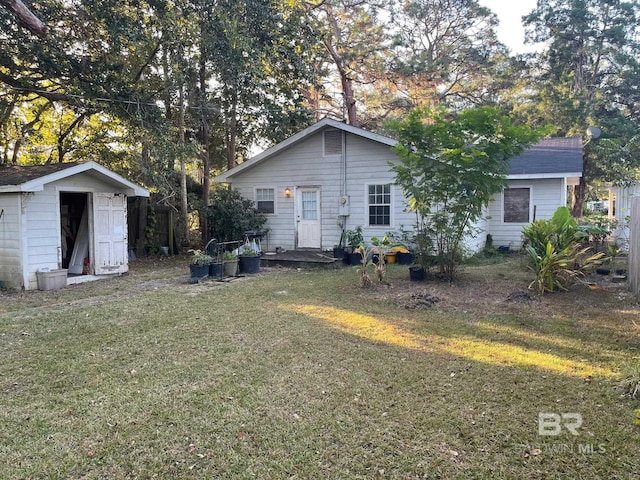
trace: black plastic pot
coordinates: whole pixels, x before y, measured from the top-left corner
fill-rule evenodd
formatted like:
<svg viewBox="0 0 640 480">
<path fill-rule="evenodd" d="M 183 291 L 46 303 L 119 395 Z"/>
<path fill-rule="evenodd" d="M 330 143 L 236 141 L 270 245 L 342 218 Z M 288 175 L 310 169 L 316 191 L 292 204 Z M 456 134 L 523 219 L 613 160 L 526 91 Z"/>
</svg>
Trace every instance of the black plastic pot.
<svg viewBox="0 0 640 480">
<path fill-rule="evenodd" d="M 189 264 L 191 278 L 201 278 L 208 277 L 209 275 L 209 265 L 207 264 L 203 265 L 197 264 Z"/>
<path fill-rule="evenodd" d="M 356 253 L 352 253 L 348 254 L 349 264 L 354 266 L 359 265 L 362 263 L 362 253 L 358 252 L 354 252 Z"/>
<path fill-rule="evenodd" d="M 413 261 L 413 254 L 409 252 L 407 253 L 402 252 L 398 252 L 396 255 L 396 263 L 402 265 L 411 265 Z"/>
<path fill-rule="evenodd" d="M 333 250 L 333 257 L 337 259 L 343 259 L 345 254 L 345 250 L 344 247 L 334 247 Z"/>
<path fill-rule="evenodd" d="M 223 266 L 222 262 L 212 262 L 209 266 L 209 276 L 213 278 L 218 278 L 222 277 L 222 274 Z"/>
<path fill-rule="evenodd" d="M 240 272 L 246 274 L 254 274 L 259 272 L 260 266 L 260 256 L 257 255 L 253 256 L 240 255 L 239 258 L 239 264 Z"/>
<path fill-rule="evenodd" d="M 413 281 L 420 281 L 424 280 L 425 276 L 425 272 L 423 268 L 421 267 L 417 267 L 413 266 L 415 267 L 409 267 L 409 272 L 410 280 Z"/>
</svg>

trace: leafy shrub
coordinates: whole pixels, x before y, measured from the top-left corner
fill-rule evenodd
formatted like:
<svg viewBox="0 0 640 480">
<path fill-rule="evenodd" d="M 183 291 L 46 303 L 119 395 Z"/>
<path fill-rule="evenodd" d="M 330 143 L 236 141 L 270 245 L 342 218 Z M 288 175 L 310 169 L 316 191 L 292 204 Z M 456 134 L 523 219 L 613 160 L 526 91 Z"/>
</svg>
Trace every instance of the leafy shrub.
<svg viewBox="0 0 640 480">
<path fill-rule="evenodd" d="M 254 202 L 248 199 L 243 198 L 237 190 L 225 188 L 221 188 L 214 191 L 212 195 L 212 203 L 207 208 L 206 212 L 208 220 L 209 229 L 209 233 L 212 238 L 216 238 L 219 242 L 236 241 L 241 241 L 244 237 L 244 232 L 250 230 L 261 230 L 266 222 L 266 216 L 255 209 Z"/>
<path fill-rule="evenodd" d="M 580 229 L 576 220 L 571 215 L 570 210 L 566 207 L 559 207 L 555 212 L 551 219 L 540 219 L 523 228 L 523 233 L 526 245 L 530 245 L 541 256 L 545 255 L 548 242 L 552 245 L 556 251 L 561 251 L 575 243 L 581 243 L 587 239 L 586 233 Z"/>
<path fill-rule="evenodd" d="M 588 265 L 600 259 L 604 255 L 601 253 L 591 254 L 591 248 L 582 246 L 582 242 L 587 241 L 589 237 L 578 226 L 577 222 L 571 215 L 568 207 L 559 207 L 550 220 L 544 219 L 538 220 L 523 228 L 529 263 L 529 268 L 535 273 L 535 280 L 530 284 L 529 288 L 535 287 L 541 294 L 546 291 L 567 290 L 568 286 L 581 276 Z"/>
</svg>

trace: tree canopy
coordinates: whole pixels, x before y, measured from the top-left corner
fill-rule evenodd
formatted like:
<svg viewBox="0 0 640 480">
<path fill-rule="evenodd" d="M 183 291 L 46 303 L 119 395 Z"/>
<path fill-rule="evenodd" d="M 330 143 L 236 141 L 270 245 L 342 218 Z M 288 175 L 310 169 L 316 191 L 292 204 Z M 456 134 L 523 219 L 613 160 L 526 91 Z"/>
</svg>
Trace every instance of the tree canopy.
<svg viewBox="0 0 640 480">
<path fill-rule="evenodd" d="M 388 135 L 387 122 L 403 118 L 412 108 L 442 106 L 453 112 L 476 106 L 494 106 L 517 123 L 533 127 L 554 124 L 556 135 L 582 134 L 588 125 L 600 126 L 603 138 L 585 145 L 584 181 L 576 190 L 576 216 L 590 185 L 600 181 L 620 181 L 635 177 L 638 171 L 637 134 L 640 117 L 640 56 L 637 0 L 539 0 L 534 10 L 523 19 L 531 41 L 542 42 L 539 53 L 515 57 L 496 38 L 497 17 L 475 0 L 424 1 L 294 0 L 148 0 L 140 2 L 80 0 L 76 2 L 3 0 L 0 9 L 0 163 L 25 164 L 93 159 L 151 188 L 160 200 L 179 210 L 185 227 L 189 212 L 210 203 L 210 176 L 237 165 L 258 149 L 272 145 L 326 115 Z M 187 176 L 201 184 L 196 199 Z"/>
<path fill-rule="evenodd" d="M 396 183 L 402 188 L 410 207 L 418 216 L 418 235 L 424 236 L 419 242 L 423 260 L 434 255 L 441 272 L 451 278 L 463 253 L 462 241 L 482 215 L 493 195 L 499 193 L 506 184 L 508 159 L 520 153 L 539 138 L 543 132 L 533 130 L 527 126 L 514 126 L 508 117 L 491 107 L 478 107 L 460 112 L 448 112 L 441 108 L 436 110 L 422 108 L 411 111 L 405 119 L 395 125 L 399 142 L 395 148 L 401 163 L 391 166 L 396 174 Z"/>
</svg>

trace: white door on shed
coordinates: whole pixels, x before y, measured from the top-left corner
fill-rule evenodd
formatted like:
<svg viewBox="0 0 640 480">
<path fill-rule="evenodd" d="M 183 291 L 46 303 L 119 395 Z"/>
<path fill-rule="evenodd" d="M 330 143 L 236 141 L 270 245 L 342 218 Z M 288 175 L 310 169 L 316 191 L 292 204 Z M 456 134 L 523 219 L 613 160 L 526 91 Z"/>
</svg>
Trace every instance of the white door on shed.
<svg viewBox="0 0 640 480">
<path fill-rule="evenodd" d="M 296 192 L 297 238 L 297 248 L 321 248 L 320 198 L 320 188 L 298 188 Z"/>
<path fill-rule="evenodd" d="M 123 273 L 128 270 L 126 196 L 122 194 L 95 193 L 94 197 L 94 219 L 95 251 L 94 266 L 95 274 Z"/>
</svg>

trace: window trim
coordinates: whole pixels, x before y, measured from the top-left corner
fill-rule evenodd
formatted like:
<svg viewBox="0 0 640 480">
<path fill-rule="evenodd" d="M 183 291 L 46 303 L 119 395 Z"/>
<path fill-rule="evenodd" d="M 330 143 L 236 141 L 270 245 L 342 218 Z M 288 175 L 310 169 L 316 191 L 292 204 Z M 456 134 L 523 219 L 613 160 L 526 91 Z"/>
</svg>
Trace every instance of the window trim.
<svg viewBox="0 0 640 480">
<path fill-rule="evenodd" d="M 529 184 L 524 185 L 510 185 L 504 188 L 501 194 L 501 223 L 504 225 L 527 225 L 532 222 L 533 214 L 533 185 Z M 529 203 L 528 220 L 525 222 L 509 222 L 505 221 L 505 196 L 504 191 L 511 189 L 529 189 Z"/>
<path fill-rule="evenodd" d="M 364 224 L 371 228 L 387 228 L 392 229 L 394 224 L 394 184 L 390 181 L 385 183 L 369 183 L 365 184 L 364 200 L 365 210 L 364 208 L 365 220 Z M 388 205 L 389 207 L 389 225 L 373 224 L 370 223 L 370 206 L 372 206 L 369 202 L 369 186 L 378 186 L 381 185 L 389 185 L 389 191 L 390 201 Z M 376 205 L 383 206 L 387 204 L 373 204 Z"/>
<path fill-rule="evenodd" d="M 278 191 L 277 187 L 271 186 L 255 186 L 253 192 L 255 208 L 258 209 L 258 190 L 273 190 L 273 213 L 261 212 L 266 215 L 271 216 L 275 216 L 278 212 L 277 208 L 278 202 L 277 203 L 278 195 Z M 263 201 L 265 200 L 260 200 Z"/>
</svg>

